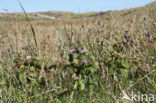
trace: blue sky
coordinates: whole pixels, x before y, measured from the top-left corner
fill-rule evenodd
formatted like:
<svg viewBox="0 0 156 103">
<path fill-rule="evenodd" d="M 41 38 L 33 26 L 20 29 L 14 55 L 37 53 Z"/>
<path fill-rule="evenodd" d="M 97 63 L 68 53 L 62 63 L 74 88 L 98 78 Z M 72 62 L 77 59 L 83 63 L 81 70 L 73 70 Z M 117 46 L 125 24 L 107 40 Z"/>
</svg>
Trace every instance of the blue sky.
<svg viewBox="0 0 156 103">
<path fill-rule="evenodd" d="M 64 11 L 81 12 L 98 11 L 116 10 L 119 10 L 128 8 L 132 8 L 136 7 L 143 6 L 156 0 L 20 0 L 22 4 L 27 12 L 47 11 Z M 18 12 L 22 11 L 18 3 L 18 0 L 0 0 L 0 12 L 4 12 L 3 8 L 4 9 L 8 9 L 10 13 L 11 12 Z"/>
</svg>

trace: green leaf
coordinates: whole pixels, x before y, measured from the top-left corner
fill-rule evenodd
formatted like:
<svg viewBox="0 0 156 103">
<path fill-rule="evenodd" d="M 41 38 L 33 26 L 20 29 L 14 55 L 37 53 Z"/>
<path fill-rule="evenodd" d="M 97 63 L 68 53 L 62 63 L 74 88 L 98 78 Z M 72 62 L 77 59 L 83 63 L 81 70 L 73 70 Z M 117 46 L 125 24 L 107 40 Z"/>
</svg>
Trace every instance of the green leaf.
<svg viewBox="0 0 156 103">
<path fill-rule="evenodd" d="M 38 57 L 33 58 L 37 61 L 40 61 L 40 58 Z"/>
<path fill-rule="evenodd" d="M 80 62 L 76 59 L 74 59 L 73 63 L 76 64 L 78 64 Z"/>
<path fill-rule="evenodd" d="M 37 83 L 36 79 L 29 77 L 28 78 L 29 80 L 34 83 Z"/>
<path fill-rule="evenodd" d="M 108 50 L 112 52 L 114 51 L 113 46 L 111 44 L 109 47 L 108 45 Z"/>
<path fill-rule="evenodd" d="M 128 68 L 126 69 L 130 68 L 130 64 L 126 61 L 121 61 L 121 65 L 126 68 Z"/>
<path fill-rule="evenodd" d="M 113 77 L 115 81 L 119 81 L 118 80 L 115 72 L 113 76 Z"/>
<path fill-rule="evenodd" d="M 35 31 L 30 21 L 30 19 L 29 19 L 27 14 L 23 6 L 20 1 L 21 0 L 18 0 L 19 3 L 23 11 L 28 22 L 31 28 L 31 30 L 34 38 L 35 44 L 37 49 L 38 47 L 36 36 Z"/>
<path fill-rule="evenodd" d="M 96 61 L 94 62 L 95 68 L 99 68 L 99 63 Z"/>
<path fill-rule="evenodd" d="M 26 81 L 26 74 L 27 73 L 23 72 L 19 74 L 19 78 L 22 83 L 25 83 Z"/>
<path fill-rule="evenodd" d="M 78 85 L 77 80 L 74 86 L 74 89 L 76 89 Z"/>
<path fill-rule="evenodd" d="M 86 68 L 86 72 L 90 72 L 93 73 L 97 71 L 97 68 L 95 66 L 91 66 L 93 67 Z"/>
<path fill-rule="evenodd" d="M 73 53 L 73 58 L 76 59 L 77 59 L 79 55 L 75 53 L 74 55 Z"/>
<path fill-rule="evenodd" d="M 56 103 L 64 103 L 65 101 L 61 98 L 56 98 Z"/>
<path fill-rule="evenodd" d="M 24 65 L 22 65 L 21 64 L 20 69 L 22 69 L 26 66 Z"/>
<path fill-rule="evenodd" d="M 109 75 L 113 75 L 114 71 L 111 67 L 109 70 Z"/>
<path fill-rule="evenodd" d="M 84 80 L 81 80 L 80 83 L 80 89 L 82 92 L 85 88 L 85 84 Z"/>
<path fill-rule="evenodd" d="M 34 85 L 34 89 L 33 94 L 35 97 L 35 103 L 39 103 L 39 97 L 36 95 L 39 95 L 38 89 L 36 85 Z"/>
<path fill-rule="evenodd" d="M 34 66 L 31 66 L 30 69 L 30 71 L 34 71 L 35 70 Z"/>
<path fill-rule="evenodd" d="M 116 62 L 111 61 L 110 64 L 111 68 L 115 68 L 114 69 L 118 66 L 114 63 Z"/>
<path fill-rule="evenodd" d="M 121 73 L 123 77 L 128 78 L 128 70 L 126 69 L 121 69 Z"/>
</svg>

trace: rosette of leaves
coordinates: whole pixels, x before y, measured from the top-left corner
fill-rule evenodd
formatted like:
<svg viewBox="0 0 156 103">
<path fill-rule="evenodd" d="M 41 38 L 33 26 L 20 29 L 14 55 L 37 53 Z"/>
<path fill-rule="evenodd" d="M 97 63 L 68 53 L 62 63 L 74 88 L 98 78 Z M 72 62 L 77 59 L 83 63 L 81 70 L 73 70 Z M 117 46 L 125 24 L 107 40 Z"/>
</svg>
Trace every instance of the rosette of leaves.
<svg viewBox="0 0 156 103">
<path fill-rule="evenodd" d="M 19 78 L 19 81 L 24 84 L 28 84 L 34 82 L 32 83 L 37 83 L 37 79 L 38 80 L 41 67 L 42 64 L 40 58 L 38 57 L 32 57 L 32 58 L 28 60 L 24 60 L 23 63 L 22 61 L 20 65 L 17 69 L 17 73 L 16 71 L 17 75 L 17 78 Z"/>
<path fill-rule="evenodd" d="M 71 77 L 73 82 L 71 82 L 75 84 L 73 89 L 77 89 L 81 91 L 85 90 L 86 86 L 91 86 L 89 85 L 95 83 L 92 81 L 94 81 L 93 79 L 95 75 L 95 74 L 99 69 L 99 63 L 97 61 L 93 60 L 89 54 L 89 53 L 84 52 L 84 50 L 79 51 L 78 48 L 75 52 L 75 50 L 70 50 L 73 51 L 69 54 L 69 58 L 70 66 L 69 64 L 68 68 L 65 69 L 68 75 L 70 75 L 70 73 L 74 73 L 73 74 Z"/>
<path fill-rule="evenodd" d="M 91 73 L 95 73 L 93 72 L 97 71 L 98 67 L 98 62 L 92 61 L 92 58 L 91 60 L 90 55 L 85 52 L 84 51 L 84 50 L 79 51 L 78 48 L 77 50 L 69 54 L 69 59 L 70 65 L 68 69 L 70 69 L 67 71 L 72 72 L 73 72 L 77 74 L 77 75 L 81 74 L 85 75 L 89 75 Z"/>
<path fill-rule="evenodd" d="M 130 63 L 128 58 L 124 57 L 125 56 L 121 54 L 123 53 L 121 53 L 117 50 L 116 52 L 116 45 L 115 47 L 113 46 L 111 47 L 109 47 L 109 49 L 110 51 L 105 54 L 104 59 L 105 65 L 109 68 L 108 71 L 109 74 L 115 81 L 119 81 L 121 77 L 122 78 L 123 78 L 127 79 L 129 76 L 130 69 L 132 65 L 130 64 L 132 63 Z"/>
</svg>

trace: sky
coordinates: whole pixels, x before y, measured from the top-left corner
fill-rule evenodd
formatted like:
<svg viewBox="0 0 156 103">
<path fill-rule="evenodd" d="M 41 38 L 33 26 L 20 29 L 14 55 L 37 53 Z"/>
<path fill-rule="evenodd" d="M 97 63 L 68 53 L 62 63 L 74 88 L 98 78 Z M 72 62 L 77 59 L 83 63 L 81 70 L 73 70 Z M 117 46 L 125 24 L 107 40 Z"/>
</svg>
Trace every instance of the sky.
<svg viewBox="0 0 156 103">
<path fill-rule="evenodd" d="M 67 11 L 79 13 L 95 11 L 102 11 L 115 10 L 119 10 L 133 8 L 143 6 L 149 3 L 156 1 L 156 0 L 20 0 L 22 4 L 26 11 L 26 12 L 30 12 L 47 11 Z M 0 0 L 0 12 L 7 12 L 7 9 L 10 12 L 21 12 L 22 10 L 19 5 L 18 0 Z"/>
</svg>

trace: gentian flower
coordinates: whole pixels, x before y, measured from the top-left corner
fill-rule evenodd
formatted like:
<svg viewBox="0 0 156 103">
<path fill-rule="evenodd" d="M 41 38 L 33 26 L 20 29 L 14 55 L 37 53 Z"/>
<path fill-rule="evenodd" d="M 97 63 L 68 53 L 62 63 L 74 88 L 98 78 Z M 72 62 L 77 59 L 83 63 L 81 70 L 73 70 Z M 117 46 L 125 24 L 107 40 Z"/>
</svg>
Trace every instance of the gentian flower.
<svg viewBox="0 0 156 103">
<path fill-rule="evenodd" d="M 146 37 L 150 37 L 151 35 L 148 31 L 145 35 Z"/>
<path fill-rule="evenodd" d="M 87 64 L 87 60 L 83 60 L 83 63 L 86 64 Z"/>
<path fill-rule="evenodd" d="M 85 54 L 86 53 L 84 49 L 82 49 L 81 52 L 83 54 Z"/>
<path fill-rule="evenodd" d="M 68 73 L 66 73 L 65 76 L 69 77 L 71 75 Z"/>
<path fill-rule="evenodd" d="M 71 51 L 70 49 L 70 53 L 72 53 L 76 52 L 76 49 L 72 49 Z"/>
<path fill-rule="evenodd" d="M 78 80 L 80 78 L 78 76 L 74 78 L 74 80 Z"/>
<path fill-rule="evenodd" d="M 74 73 L 67 72 L 65 75 L 68 77 L 71 77 Z"/>
</svg>

